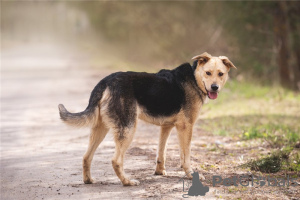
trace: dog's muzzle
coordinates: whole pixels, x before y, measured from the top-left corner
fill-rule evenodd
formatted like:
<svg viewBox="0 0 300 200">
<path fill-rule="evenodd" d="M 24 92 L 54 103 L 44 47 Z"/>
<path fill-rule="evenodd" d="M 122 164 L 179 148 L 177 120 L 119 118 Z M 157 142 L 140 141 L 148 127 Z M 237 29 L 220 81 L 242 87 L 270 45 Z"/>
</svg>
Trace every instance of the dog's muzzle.
<svg viewBox="0 0 300 200">
<path fill-rule="evenodd" d="M 212 84 L 211 86 L 211 90 L 209 91 L 207 91 L 208 97 L 211 99 L 216 99 L 218 96 L 218 92 L 217 92 L 219 88 L 220 87 L 216 84 Z"/>
</svg>

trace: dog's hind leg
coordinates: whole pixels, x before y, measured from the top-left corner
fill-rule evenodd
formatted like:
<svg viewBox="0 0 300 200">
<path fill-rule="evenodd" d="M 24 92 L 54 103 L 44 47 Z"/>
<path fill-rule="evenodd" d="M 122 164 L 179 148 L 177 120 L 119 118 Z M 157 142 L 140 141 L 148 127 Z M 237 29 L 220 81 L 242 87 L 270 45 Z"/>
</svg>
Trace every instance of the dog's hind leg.
<svg viewBox="0 0 300 200">
<path fill-rule="evenodd" d="M 83 158 L 83 179 L 84 183 L 89 184 L 91 184 L 93 181 L 91 177 L 90 169 L 91 167 L 91 163 L 95 152 L 100 143 L 102 142 L 106 135 L 109 130 L 102 121 L 99 120 L 97 126 L 92 128 L 91 131 L 89 139 L 89 145 L 87 150 Z"/>
<path fill-rule="evenodd" d="M 174 126 L 162 126 L 161 129 L 159 141 L 157 156 L 157 162 L 156 166 L 155 175 L 167 175 L 165 168 L 166 152 L 166 144 L 170 134 L 173 127 Z"/>
<path fill-rule="evenodd" d="M 112 165 L 114 170 L 116 174 L 119 178 L 124 186 L 130 186 L 137 185 L 140 183 L 136 180 L 130 180 L 125 174 L 123 166 L 123 162 L 125 153 L 132 141 L 134 134 L 136 126 L 136 125 L 131 126 L 133 127 L 127 128 L 127 127 L 116 130 L 114 134 L 114 138 L 116 146 L 115 149 L 115 153 L 112 160 Z"/>
</svg>

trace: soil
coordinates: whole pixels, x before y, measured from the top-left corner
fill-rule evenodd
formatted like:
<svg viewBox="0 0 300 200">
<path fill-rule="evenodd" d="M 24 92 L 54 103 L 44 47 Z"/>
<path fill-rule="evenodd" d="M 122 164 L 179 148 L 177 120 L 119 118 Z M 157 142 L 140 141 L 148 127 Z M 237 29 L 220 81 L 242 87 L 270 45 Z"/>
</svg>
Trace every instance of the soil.
<svg viewBox="0 0 300 200">
<path fill-rule="evenodd" d="M 159 134 L 159 127 L 140 121 L 132 145 L 126 153 L 124 167 L 127 174 L 140 181 L 140 186 L 124 187 L 113 171 L 111 161 L 114 151 L 114 143 L 109 133 L 96 152 L 92 164 L 92 174 L 95 184 L 84 184 L 82 180 L 82 157 L 87 148 L 89 129 L 75 129 L 67 126 L 60 121 L 57 105 L 62 102 L 70 111 L 77 112 L 84 110 L 87 104 L 90 92 L 99 80 L 113 71 L 106 68 L 91 69 L 87 63 L 87 57 L 59 46 L 43 45 L 37 46 L 15 46 L 2 50 L 1 90 L 1 199 L 11 200 L 22 199 L 75 199 L 138 199 L 142 198 L 157 199 L 181 199 L 183 194 L 187 193 L 187 184 L 184 193 L 182 179 L 184 173 L 180 167 L 179 148 L 175 131 L 174 129 L 168 141 L 167 160 L 166 165 L 168 176 L 154 176 L 155 160 Z M 201 120 L 195 125 L 192 146 L 192 167 L 204 175 L 206 179 L 202 182 L 204 186 L 209 186 L 209 192 L 203 197 L 189 197 L 201 199 L 232 199 L 236 198 L 247 199 L 298 199 L 299 195 L 297 187 L 282 188 L 278 187 L 227 187 L 222 185 L 212 186 L 212 179 L 213 175 L 219 175 L 223 178 L 243 175 L 252 173 L 244 169 L 237 168 L 240 162 L 239 158 L 249 149 L 236 149 L 232 148 L 236 142 L 233 138 L 217 136 L 201 130 Z M 208 147 L 220 144 L 224 144 L 224 148 L 214 152 Z M 229 152 L 235 152 L 235 158 L 228 156 Z M 186 184 L 188 180 L 184 179 Z"/>
</svg>

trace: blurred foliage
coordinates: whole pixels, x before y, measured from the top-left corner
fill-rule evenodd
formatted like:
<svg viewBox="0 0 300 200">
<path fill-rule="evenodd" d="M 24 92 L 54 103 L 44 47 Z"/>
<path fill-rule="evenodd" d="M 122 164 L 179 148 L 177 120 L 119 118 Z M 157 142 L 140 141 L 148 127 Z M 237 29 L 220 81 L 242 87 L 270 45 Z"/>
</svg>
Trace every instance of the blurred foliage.
<svg viewBox="0 0 300 200">
<path fill-rule="evenodd" d="M 208 2 L 114 2 L 88 2 L 77 6 L 87 11 L 92 23 L 98 32 L 112 45 L 116 45 L 119 51 L 123 51 L 130 60 L 142 63 L 147 66 L 159 68 L 166 67 L 173 68 L 185 61 L 191 62 L 190 58 L 195 55 L 207 51 L 214 55 L 224 54 L 231 58 L 235 57 L 228 52 L 233 52 L 234 45 L 230 45 L 226 39 L 222 36 L 223 28 L 211 11 L 218 13 L 220 8 L 211 8 L 212 5 Z"/>
<path fill-rule="evenodd" d="M 167 67 L 172 68 L 184 61 L 188 61 L 193 56 L 206 51 L 214 55 L 227 55 L 238 67 L 238 72 L 232 72 L 246 75 L 244 79 L 253 80 L 258 80 L 263 83 L 272 83 L 280 78 L 278 60 L 280 60 L 280 43 L 277 29 L 276 16 L 284 14 L 281 3 L 269 1 L 261 2 L 242 1 L 242 2 L 131 2 L 88 2 L 77 6 L 86 11 L 95 29 L 112 45 L 117 46 L 119 51 L 123 51 L 130 60 L 151 67 L 160 65 L 156 68 Z M 294 2 L 284 4 L 286 12 L 286 23 L 293 24 L 294 29 L 286 34 L 293 35 L 292 39 L 286 38 L 289 43 L 299 43 L 299 35 L 297 31 L 300 27 L 300 14 L 296 11 L 294 15 L 289 14 L 291 9 L 300 5 L 300 3 Z M 295 50 L 294 45 L 290 45 L 284 50 L 289 56 L 288 60 L 284 59 L 282 61 L 287 63 L 286 69 L 297 67 Z M 293 77 L 294 71 L 290 69 L 291 79 L 299 79 L 295 76 Z M 289 79 L 286 75 L 283 79 Z"/>
<path fill-rule="evenodd" d="M 251 72 L 257 80 L 264 80 L 264 82 L 274 82 L 274 79 L 279 78 L 282 85 L 289 88 L 300 90 L 300 48 L 294 44 L 299 44 L 300 34 L 300 2 L 286 2 L 268 1 L 262 2 L 246 1 L 244 2 L 237 2 L 230 4 L 226 4 L 228 7 L 229 13 L 234 13 L 234 15 L 228 15 L 225 26 L 232 30 L 232 35 L 237 37 L 238 42 L 236 43 L 240 48 L 240 53 L 245 55 L 245 59 L 241 59 L 242 65 L 250 64 L 252 68 Z"/>
<path fill-rule="evenodd" d="M 226 16 L 223 15 L 225 27 L 226 27 L 228 32 L 236 39 L 236 44 L 238 47 L 240 58 L 237 62 L 237 66 L 243 66 L 242 70 L 246 69 L 252 76 L 257 77 L 262 81 L 270 81 L 278 76 L 277 66 L 275 60 L 276 52 L 274 44 L 275 39 L 273 32 L 273 21 L 272 10 L 277 2 L 257 2 L 245 1 L 243 2 L 233 2 L 229 4 L 224 4 L 226 12 Z"/>
<path fill-rule="evenodd" d="M 192 1 L 185 2 L 147 1 L 66 1 L 44 2 L 12 2 L 6 1 L 2 3 L 3 9 L 1 24 L 2 41 L 15 41 L 17 37 L 25 41 L 29 40 L 40 41 L 50 38 L 54 41 L 65 41 L 69 43 L 76 43 L 80 50 L 89 55 L 95 66 L 107 67 L 116 69 L 155 72 L 162 68 L 174 68 L 184 62 L 192 62 L 191 58 L 206 51 L 215 56 L 225 55 L 237 66 L 238 70 L 231 70 L 232 77 L 247 81 L 263 83 L 267 85 L 273 85 L 279 83 L 286 88 L 300 89 L 300 2 L 294 1 Z"/>
</svg>

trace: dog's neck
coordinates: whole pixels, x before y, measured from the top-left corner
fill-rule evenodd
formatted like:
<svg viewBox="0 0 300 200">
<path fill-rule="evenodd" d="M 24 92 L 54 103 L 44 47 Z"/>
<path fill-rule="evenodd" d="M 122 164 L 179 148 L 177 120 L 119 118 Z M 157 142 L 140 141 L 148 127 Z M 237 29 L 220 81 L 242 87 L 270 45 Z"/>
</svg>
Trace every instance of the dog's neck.
<svg viewBox="0 0 300 200">
<path fill-rule="evenodd" d="M 198 80 L 195 75 L 195 74 L 198 63 L 197 59 L 195 62 L 194 60 L 192 67 L 191 65 L 193 72 L 196 83 L 197 84 L 199 89 L 203 95 L 207 96 L 207 92 L 203 81 L 202 80 L 201 78 L 200 80 L 198 76 Z"/>
</svg>

